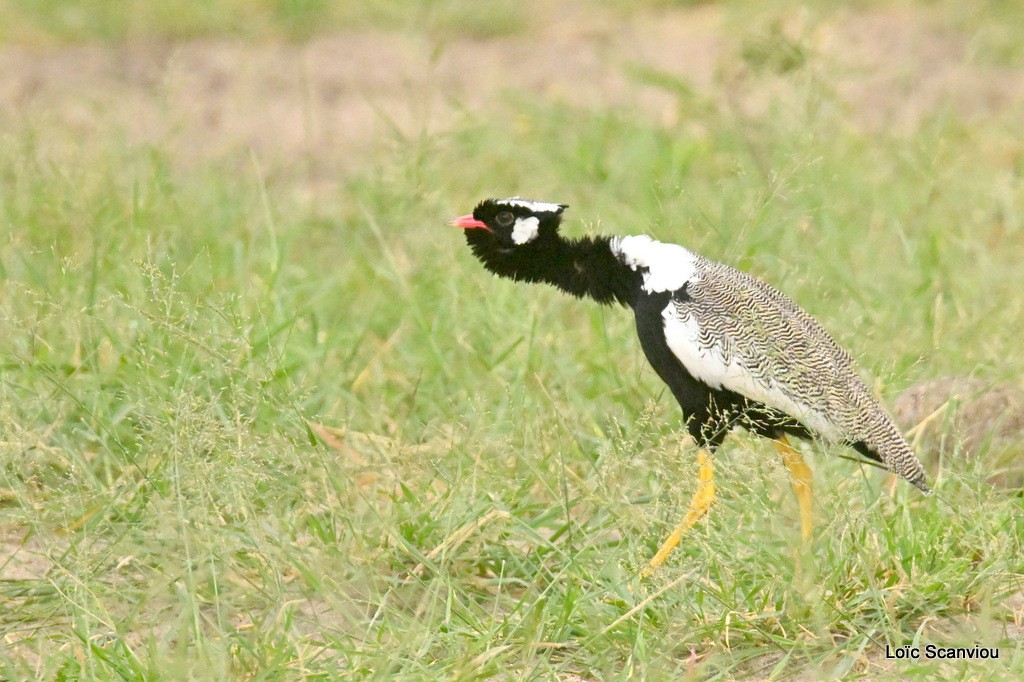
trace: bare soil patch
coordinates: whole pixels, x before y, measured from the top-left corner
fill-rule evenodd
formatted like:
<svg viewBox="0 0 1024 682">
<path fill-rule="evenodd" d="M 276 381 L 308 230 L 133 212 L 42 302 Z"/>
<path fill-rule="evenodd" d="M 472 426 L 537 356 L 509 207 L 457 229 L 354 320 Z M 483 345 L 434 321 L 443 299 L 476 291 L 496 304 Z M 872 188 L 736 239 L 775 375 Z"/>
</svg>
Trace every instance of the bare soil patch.
<svg viewBox="0 0 1024 682">
<path fill-rule="evenodd" d="M 155 144 L 172 152 L 176 162 L 191 164 L 251 150 L 262 160 L 287 165 L 298 163 L 333 174 L 357 168 L 382 139 L 448 130 L 468 111 L 485 116 L 499 107 L 502 93 L 511 89 L 584 107 L 623 106 L 670 125 L 679 111 L 675 94 L 634 77 L 638 68 L 653 69 L 686 84 L 705 97 L 740 101 L 750 115 L 761 113 L 768 98 L 786 97 L 786 88 L 772 87 L 749 73 L 739 55 L 755 27 L 737 28 L 717 5 L 630 14 L 598 13 L 593 6 L 568 5 L 557 16 L 539 17 L 524 35 L 484 40 L 457 39 L 441 45 L 409 34 L 366 31 L 320 37 L 303 44 L 257 44 L 208 40 L 169 45 L 79 46 L 47 49 L 15 46 L 0 47 L 0 121 L 9 134 L 29 126 L 41 133 L 62 128 L 68 136 L 53 135 L 53 145 L 118 134 L 133 144 Z M 807 50 L 834 81 L 854 120 L 869 128 L 911 128 L 935 110 L 948 106 L 965 115 L 993 115 L 1024 102 L 1024 74 L 972 62 L 967 38 L 938 23 L 926 7 L 855 13 L 847 10 L 810 26 L 798 16 L 781 24 L 786 35 Z"/>
<path fill-rule="evenodd" d="M 52 565 L 43 546 L 35 539 L 26 537 L 26 529 L 0 529 L 0 582 L 9 581 L 18 581 L 37 580 L 46 576 Z"/>
</svg>

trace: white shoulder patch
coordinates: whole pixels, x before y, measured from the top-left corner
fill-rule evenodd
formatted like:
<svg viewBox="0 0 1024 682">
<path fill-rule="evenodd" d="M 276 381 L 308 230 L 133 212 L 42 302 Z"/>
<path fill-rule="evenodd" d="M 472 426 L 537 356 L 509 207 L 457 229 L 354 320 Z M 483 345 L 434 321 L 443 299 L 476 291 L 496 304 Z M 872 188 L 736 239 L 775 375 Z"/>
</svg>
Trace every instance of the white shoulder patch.
<svg viewBox="0 0 1024 682">
<path fill-rule="evenodd" d="M 524 218 L 520 218 L 516 220 L 511 236 L 512 240 L 515 244 L 520 245 L 530 242 L 537 237 L 539 229 L 539 219 L 535 216 L 531 216 Z"/>
<path fill-rule="evenodd" d="M 562 205 L 553 203 L 542 202 L 527 200 L 517 196 L 497 201 L 495 203 L 521 207 L 525 208 L 533 212 L 559 212 L 563 209 Z"/>
<path fill-rule="evenodd" d="M 682 246 L 659 242 L 646 235 L 615 237 L 611 243 L 611 250 L 621 262 L 636 271 L 642 270 L 644 291 L 652 293 L 678 290 L 688 282 L 698 279 L 696 256 Z"/>
<path fill-rule="evenodd" d="M 842 439 L 842 435 L 832 422 L 815 409 L 794 399 L 776 385 L 774 381 L 761 379 L 755 376 L 741 364 L 735 355 L 730 354 L 727 361 L 726 354 L 714 343 L 700 337 L 700 327 L 695 317 L 681 317 L 671 300 L 662 313 L 666 343 L 674 355 L 693 377 L 715 389 L 724 388 L 790 415 L 829 440 L 836 442 Z"/>
</svg>

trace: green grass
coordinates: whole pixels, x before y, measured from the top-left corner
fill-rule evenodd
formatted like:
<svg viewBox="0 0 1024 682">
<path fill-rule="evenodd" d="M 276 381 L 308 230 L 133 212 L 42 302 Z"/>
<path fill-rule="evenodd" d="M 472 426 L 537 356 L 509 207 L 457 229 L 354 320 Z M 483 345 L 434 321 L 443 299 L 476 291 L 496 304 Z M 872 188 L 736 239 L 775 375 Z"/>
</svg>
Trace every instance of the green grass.
<svg viewBox="0 0 1024 682">
<path fill-rule="evenodd" d="M 1020 263 L 1024 261 L 1024 153 L 1015 117 L 966 120 L 941 110 L 905 136 L 862 131 L 813 69 L 814 54 L 786 74 L 794 93 L 755 120 L 659 81 L 681 97 L 679 122 L 668 129 L 617 108 L 587 111 L 510 92 L 491 117 L 467 117 L 451 134 L 398 141 L 316 201 L 302 199 L 294 178 L 236 158 L 177 168 L 171 150 L 101 138 L 82 148 L 41 144 L 67 133 L 41 127 L 4 132 L 0 152 L 0 540 L 19 549 L 0 571 L 0 677 L 16 679 L 276 679 L 360 677 L 413 679 L 706 678 L 923 674 L 1012 679 L 1024 674 L 1024 652 L 1002 601 L 1022 591 L 1022 497 L 986 487 L 984 461 L 947 460 L 928 499 L 901 483 L 890 496 L 881 474 L 836 457 L 842 450 L 807 445 L 817 488 L 813 546 L 798 557 L 798 518 L 785 473 L 769 444 L 737 434 L 717 454 L 720 498 L 711 515 L 648 584 L 633 577 L 675 523 L 693 491 L 694 449 L 681 435 L 678 409 L 641 356 L 629 315 L 488 276 L 445 222 L 484 196 L 517 194 L 572 204 L 565 231 L 648 232 L 750 270 L 784 289 L 824 322 L 873 376 L 887 401 L 915 380 L 952 373 L 1007 379 L 1024 373 Z M 886 663 L 881 651 L 916 639 L 1002 647 L 996 663 Z"/>
</svg>

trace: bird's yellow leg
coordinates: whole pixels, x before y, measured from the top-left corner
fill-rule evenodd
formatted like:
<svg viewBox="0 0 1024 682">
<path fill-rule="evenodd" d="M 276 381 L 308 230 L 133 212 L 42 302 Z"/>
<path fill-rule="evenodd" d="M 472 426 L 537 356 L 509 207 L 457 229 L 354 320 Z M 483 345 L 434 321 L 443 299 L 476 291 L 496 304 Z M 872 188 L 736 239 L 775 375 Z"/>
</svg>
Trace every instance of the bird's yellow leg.
<svg viewBox="0 0 1024 682">
<path fill-rule="evenodd" d="M 711 456 L 706 450 L 700 449 L 697 454 L 698 460 L 698 486 L 683 521 L 675 528 L 649 563 L 640 573 L 641 578 L 649 577 L 664 563 L 671 552 L 679 544 L 681 537 L 701 519 L 707 513 L 715 498 L 715 488 Z"/>
<path fill-rule="evenodd" d="M 812 513 L 812 472 L 801 456 L 789 443 L 786 437 L 783 433 L 777 440 L 773 442 L 783 461 L 790 473 L 793 490 L 797 498 L 800 510 L 802 541 L 806 544 L 811 540 L 813 524 Z"/>
</svg>

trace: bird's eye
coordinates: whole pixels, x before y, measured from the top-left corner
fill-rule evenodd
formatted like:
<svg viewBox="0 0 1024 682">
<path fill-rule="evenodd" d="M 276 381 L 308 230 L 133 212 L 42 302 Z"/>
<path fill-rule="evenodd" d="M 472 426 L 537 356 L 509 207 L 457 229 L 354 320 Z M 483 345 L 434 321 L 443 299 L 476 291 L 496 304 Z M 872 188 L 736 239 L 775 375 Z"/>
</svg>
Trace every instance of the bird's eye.
<svg viewBox="0 0 1024 682">
<path fill-rule="evenodd" d="M 497 214 L 495 218 L 498 225 L 502 227 L 507 227 L 511 225 L 514 221 L 514 217 L 509 211 L 504 211 Z"/>
</svg>

